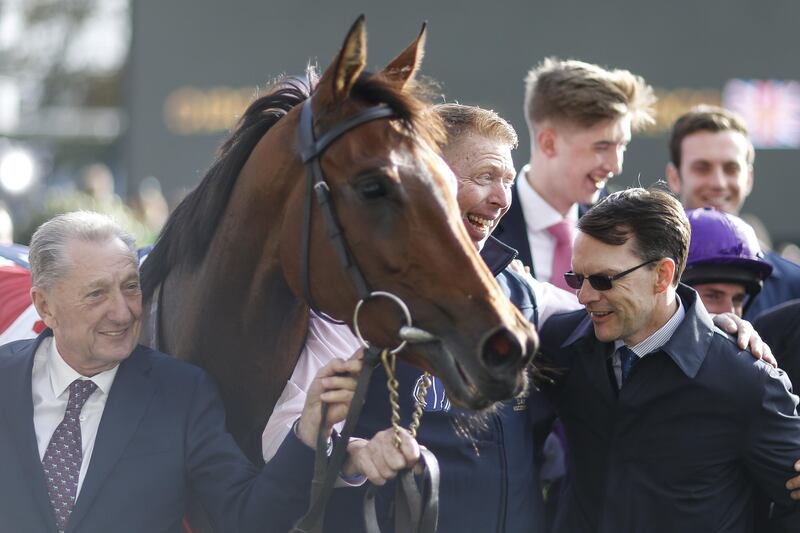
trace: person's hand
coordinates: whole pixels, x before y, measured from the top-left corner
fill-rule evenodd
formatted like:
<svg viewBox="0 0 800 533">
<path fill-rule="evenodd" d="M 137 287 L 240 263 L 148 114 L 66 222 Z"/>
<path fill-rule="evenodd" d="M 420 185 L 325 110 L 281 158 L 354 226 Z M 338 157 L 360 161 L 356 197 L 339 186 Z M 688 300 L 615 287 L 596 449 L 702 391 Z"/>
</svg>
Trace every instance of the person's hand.
<svg viewBox="0 0 800 533">
<path fill-rule="evenodd" d="M 419 461 L 420 453 L 420 447 L 415 439 L 404 429 L 400 428 L 401 444 L 399 449 L 394 446 L 394 430 L 390 428 L 377 433 L 371 440 L 354 439 L 348 443 L 348 458 L 342 469 L 342 474 L 348 477 L 365 476 L 371 483 L 381 486 L 395 477 L 403 469 L 412 467 Z"/>
<path fill-rule="evenodd" d="M 743 319 L 732 313 L 723 313 L 713 316 L 714 323 L 721 329 L 732 335 L 737 335 L 738 346 L 742 349 L 749 349 L 756 358 L 764 361 L 776 368 L 777 364 L 769 346 L 761 339 L 760 335 L 756 332 L 751 323 Z"/>
<path fill-rule="evenodd" d="M 800 500 L 800 475 L 799 475 L 787 481 L 786 485 L 785 485 L 787 489 L 791 491 L 789 496 L 794 500 Z M 800 459 L 795 463 L 794 468 L 796 472 L 800 472 Z"/>
<path fill-rule="evenodd" d="M 530 275 L 530 268 L 524 265 L 521 260 L 515 259 L 511 261 L 509 266 L 511 270 L 519 274 L 523 275 L 527 274 Z"/>
<path fill-rule="evenodd" d="M 302 413 L 297 426 L 297 435 L 301 441 L 312 448 L 316 448 L 317 438 L 320 427 L 322 402 L 329 404 L 325 424 L 325 430 L 329 436 L 334 425 L 346 418 L 357 384 L 357 378 L 362 368 L 363 350 L 359 349 L 349 360 L 334 359 L 318 371 L 309 388 Z"/>
</svg>

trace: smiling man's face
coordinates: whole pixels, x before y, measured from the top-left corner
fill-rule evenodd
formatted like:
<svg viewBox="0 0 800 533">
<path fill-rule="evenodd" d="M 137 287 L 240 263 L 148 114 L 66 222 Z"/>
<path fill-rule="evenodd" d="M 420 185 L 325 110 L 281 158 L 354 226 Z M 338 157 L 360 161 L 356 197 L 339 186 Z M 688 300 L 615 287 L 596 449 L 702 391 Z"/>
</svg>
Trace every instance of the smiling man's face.
<svg viewBox="0 0 800 533">
<path fill-rule="evenodd" d="M 511 204 L 511 190 L 515 177 L 515 172 L 509 144 L 501 140 L 477 133 L 467 133 L 444 148 L 443 157 L 452 169 L 458 180 L 457 199 L 465 227 L 476 248 L 480 250 L 500 219 L 508 210 Z"/>
<path fill-rule="evenodd" d="M 746 137 L 738 131 L 727 130 L 718 132 L 698 131 L 686 136 L 681 143 L 680 169 L 671 163 L 667 167 L 669 185 L 680 197 L 685 209 L 711 207 L 732 214 L 738 214 L 746 198 L 752 190 L 753 171 L 752 166 L 748 161 L 750 146 Z"/>
<path fill-rule="evenodd" d="M 597 201 L 600 192 L 608 180 L 622 172 L 625 152 L 631 139 L 631 115 L 625 115 L 619 118 L 602 121 L 589 128 L 566 124 L 550 126 L 552 141 L 552 146 L 547 151 L 553 182 L 547 186 L 549 201 L 557 210 L 564 212 L 575 204 L 591 204 Z"/>
<path fill-rule="evenodd" d="M 89 376 L 114 367 L 131 354 L 138 341 L 141 323 L 142 301 L 136 257 L 118 237 L 101 242 L 87 242 L 73 239 L 66 244 L 67 267 L 64 275 L 47 288 L 34 287 L 31 292 L 35 305 L 46 325 L 52 329 L 60 355 L 73 368 L 81 374 Z"/>
</svg>

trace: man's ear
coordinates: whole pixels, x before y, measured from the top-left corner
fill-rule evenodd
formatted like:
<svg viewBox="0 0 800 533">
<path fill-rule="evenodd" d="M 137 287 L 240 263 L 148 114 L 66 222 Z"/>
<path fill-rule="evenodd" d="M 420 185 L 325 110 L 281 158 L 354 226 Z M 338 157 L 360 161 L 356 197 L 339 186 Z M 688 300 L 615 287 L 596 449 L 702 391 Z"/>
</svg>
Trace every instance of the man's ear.
<svg viewBox="0 0 800 533">
<path fill-rule="evenodd" d="M 541 153 L 548 157 L 553 157 L 556 153 L 556 138 L 558 134 L 554 128 L 550 126 L 538 128 L 536 134 L 536 141 Z"/>
<path fill-rule="evenodd" d="M 666 166 L 665 170 L 668 184 L 671 190 L 676 194 L 681 194 L 681 179 L 677 167 L 670 161 Z"/>
<path fill-rule="evenodd" d="M 30 291 L 30 295 L 33 303 L 40 317 L 47 327 L 52 329 L 58 324 L 54 315 L 53 315 L 49 299 L 47 294 L 43 289 L 36 287 L 32 287 Z"/>
<path fill-rule="evenodd" d="M 656 271 L 657 275 L 655 287 L 655 293 L 663 293 L 672 285 L 676 269 L 676 262 L 671 258 L 663 258 L 656 263 Z"/>
</svg>

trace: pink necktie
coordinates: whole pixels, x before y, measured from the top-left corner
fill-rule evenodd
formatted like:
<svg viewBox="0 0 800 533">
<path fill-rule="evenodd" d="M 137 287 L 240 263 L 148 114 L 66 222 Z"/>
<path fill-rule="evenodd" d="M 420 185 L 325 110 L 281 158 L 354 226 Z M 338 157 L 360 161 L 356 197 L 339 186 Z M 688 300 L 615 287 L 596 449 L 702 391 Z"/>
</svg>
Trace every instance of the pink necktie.
<svg viewBox="0 0 800 533">
<path fill-rule="evenodd" d="M 562 219 L 561 221 L 547 228 L 548 232 L 555 238 L 556 244 L 554 251 L 550 281 L 554 285 L 563 289 L 571 291 L 574 290 L 567 286 L 563 274 L 571 269 L 572 239 L 574 229 L 573 222 L 567 219 Z"/>
</svg>

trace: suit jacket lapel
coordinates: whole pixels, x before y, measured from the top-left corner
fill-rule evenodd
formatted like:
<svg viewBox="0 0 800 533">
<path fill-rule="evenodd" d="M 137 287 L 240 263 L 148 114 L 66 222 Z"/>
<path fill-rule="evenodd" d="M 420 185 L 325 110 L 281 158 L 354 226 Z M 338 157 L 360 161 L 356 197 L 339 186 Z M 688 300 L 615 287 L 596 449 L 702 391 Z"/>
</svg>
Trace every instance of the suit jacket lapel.
<svg viewBox="0 0 800 533">
<path fill-rule="evenodd" d="M 616 402 L 618 393 L 616 384 L 612 383 L 608 367 L 608 361 L 613 349 L 613 343 L 603 343 L 593 338 L 594 341 L 586 351 L 584 356 L 589 358 L 586 365 L 587 371 L 591 385 L 600 393 L 603 398 L 611 402 Z"/>
<path fill-rule="evenodd" d="M 58 531 L 50 502 L 45 477 L 38 452 L 38 448 L 33 420 L 32 375 L 33 360 L 37 349 L 43 339 L 51 334 L 48 329 L 34 341 L 26 345 L 16 352 L 6 355 L 12 362 L 6 369 L 7 375 L 5 381 L 7 385 L 0 393 L 0 402 L 3 407 L 9 433 L 13 438 L 18 449 L 18 456 L 31 474 L 29 486 L 33 499 L 52 531 Z"/>
<path fill-rule="evenodd" d="M 66 531 L 76 531 L 108 476 L 126 448 L 128 443 L 138 428 L 152 398 L 155 388 L 148 374 L 149 362 L 143 354 L 143 349 L 140 345 L 120 366 L 116 376 L 102 416 L 88 470 Z"/>
</svg>

